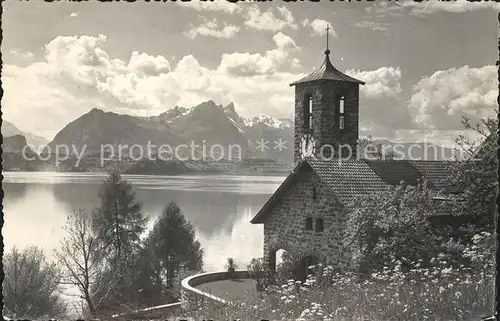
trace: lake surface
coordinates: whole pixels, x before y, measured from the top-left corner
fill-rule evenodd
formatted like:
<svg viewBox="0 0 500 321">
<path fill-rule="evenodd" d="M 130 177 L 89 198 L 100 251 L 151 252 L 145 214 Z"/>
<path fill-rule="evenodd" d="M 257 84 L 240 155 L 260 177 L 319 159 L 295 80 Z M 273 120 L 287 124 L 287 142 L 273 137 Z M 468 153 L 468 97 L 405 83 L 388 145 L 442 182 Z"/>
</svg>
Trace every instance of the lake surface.
<svg viewBox="0 0 500 321">
<path fill-rule="evenodd" d="M 224 270 L 227 257 L 233 257 L 241 269 L 254 257 L 262 257 L 263 235 L 263 226 L 250 224 L 250 220 L 270 197 L 285 178 L 284 176 L 206 176 L 164 176 L 124 175 L 123 177 L 131 183 L 136 193 L 137 200 L 143 204 L 143 214 L 149 218 L 150 227 L 169 201 L 175 201 L 180 207 L 186 217 L 196 228 L 198 238 L 205 252 L 204 266 L 207 271 Z M 53 250 L 58 248 L 65 234 L 62 229 L 67 215 L 72 209 L 85 208 L 90 210 L 99 204 L 98 190 L 106 177 L 106 173 L 63 173 L 41 172 L 5 172 L 3 186 L 4 225 L 3 229 L 4 243 L 7 251 L 13 246 L 23 247 L 30 244 L 36 244 L 43 247 L 47 255 L 51 260 Z"/>
</svg>

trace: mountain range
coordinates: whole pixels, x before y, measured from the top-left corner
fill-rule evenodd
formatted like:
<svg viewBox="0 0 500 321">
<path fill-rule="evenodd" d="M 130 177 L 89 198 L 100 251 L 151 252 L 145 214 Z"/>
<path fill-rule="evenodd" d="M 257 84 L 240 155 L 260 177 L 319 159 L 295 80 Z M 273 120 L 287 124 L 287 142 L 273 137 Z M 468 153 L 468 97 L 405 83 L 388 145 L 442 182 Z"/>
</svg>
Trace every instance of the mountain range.
<svg viewBox="0 0 500 321">
<path fill-rule="evenodd" d="M 143 146 L 143 152 L 147 150 L 148 142 L 151 146 L 152 153 L 157 153 L 161 145 L 168 145 L 173 149 L 168 152 L 172 153 L 174 148 L 182 144 L 194 145 L 195 157 L 210 156 L 214 158 L 232 159 L 254 157 L 278 159 L 284 161 L 291 161 L 293 153 L 291 143 L 293 139 L 293 121 L 289 119 L 277 119 L 266 116 L 259 116 L 252 118 L 241 117 L 236 113 L 233 102 L 226 106 L 218 105 L 212 101 L 206 101 L 194 107 L 188 108 L 177 106 L 157 116 L 145 117 L 138 117 L 107 112 L 95 108 L 70 123 L 60 130 L 48 145 L 53 150 L 59 145 L 73 146 L 80 152 L 85 146 L 87 154 L 97 154 L 101 152 L 101 147 L 117 156 L 119 152 L 119 145 L 122 149 L 122 156 L 132 155 L 136 158 L 141 149 L 131 146 L 138 145 Z M 256 149 L 256 141 L 263 140 L 272 142 L 280 137 L 291 145 L 281 152 L 275 151 L 269 143 L 270 148 L 262 152 Z M 184 146 L 177 149 L 181 157 L 191 157 L 191 149 Z"/>
<path fill-rule="evenodd" d="M 292 119 L 278 119 L 267 116 L 258 116 L 251 118 L 242 117 L 236 111 L 233 103 L 223 106 L 211 101 L 207 101 L 190 108 L 178 106 L 156 116 L 139 117 L 108 112 L 95 108 L 71 122 L 58 132 L 48 146 L 53 151 L 59 145 L 68 146 L 79 152 L 84 151 L 87 156 L 100 155 L 102 147 L 105 154 L 112 154 L 116 157 L 126 158 L 130 156 L 143 158 L 150 145 L 152 155 L 158 155 L 160 146 L 169 145 L 172 149 L 161 150 L 172 156 L 175 147 L 184 144 L 188 145 L 179 148 L 176 154 L 180 157 L 193 158 L 207 157 L 204 159 L 217 158 L 225 159 L 252 158 L 267 158 L 286 164 L 293 163 L 294 124 Z M 452 149 L 438 146 L 428 143 L 417 142 L 400 144 L 398 148 L 399 154 L 405 158 L 438 160 L 449 159 L 455 154 Z M 19 131 L 14 125 L 4 121 L 1 134 L 16 133 L 25 136 L 28 144 L 41 141 L 39 137 Z M 375 140 L 374 143 L 390 147 L 395 144 L 386 140 Z M 281 140 L 286 142 L 282 150 L 275 149 L 275 141 Z M 268 142 L 267 147 L 261 151 L 258 147 L 261 140 Z M 22 144 L 18 138 L 16 145 Z M 238 148 L 233 146 L 240 146 L 241 156 Z M 193 143 L 194 154 L 191 150 Z M 142 146 L 142 150 L 136 146 Z"/>
<path fill-rule="evenodd" d="M 42 146 L 46 145 L 50 142 L 49 141 L 42 137 L 26 132 L 19 130 L 16 126 L 9 122 L 5 120 L 2 120 L 1 131 L 2 135 L 4 138 L 18 135 L 21 135 L 25 137 L 27 143 L 31 146 Z"/>
</svg>

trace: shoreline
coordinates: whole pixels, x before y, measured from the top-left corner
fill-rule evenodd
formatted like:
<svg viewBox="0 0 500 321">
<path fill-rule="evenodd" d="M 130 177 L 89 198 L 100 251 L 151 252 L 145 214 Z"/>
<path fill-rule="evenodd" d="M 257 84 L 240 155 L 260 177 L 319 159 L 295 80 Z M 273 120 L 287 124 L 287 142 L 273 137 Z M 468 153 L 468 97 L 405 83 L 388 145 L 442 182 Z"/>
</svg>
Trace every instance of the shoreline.
<svg viewBox="0 0 500 321">
<path fill-rule="evenodd" d="M 134 176 L 138 175 L 143 176 L 149 176 L 153 177 L 158 176 L 282 176 L 286 177 L 292 172 L 292 168 L 290 171 L 264 172 L 250 172 L 246 173 L 228 172 L 200 172 L 178 173 L 177 174 L 173 173 L 167 174 L 169 173 L 161 174 L 160 173 L 154 174 L 128 174 L 122 173 L 123 176 Z M 46 173 L 57 174 L 61 173 L 80 174 L 99 174 L 106 175 L 109 173 L 105 171 L 3 171 L 2 174 L 3 175 L 11 173 Z"/>
</svg>

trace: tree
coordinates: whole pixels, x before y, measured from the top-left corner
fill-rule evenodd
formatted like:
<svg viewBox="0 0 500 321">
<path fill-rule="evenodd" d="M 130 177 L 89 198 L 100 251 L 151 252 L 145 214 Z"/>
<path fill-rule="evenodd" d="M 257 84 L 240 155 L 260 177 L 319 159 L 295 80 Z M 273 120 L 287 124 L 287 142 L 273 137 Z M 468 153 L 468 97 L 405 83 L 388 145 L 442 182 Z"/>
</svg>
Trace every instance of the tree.
<svg viewBox="0 0 500 321">
<path fill-rule="evenodd" d="M 61 250 L 55 251 L 55 255 L 64 272 L 63 277 L 64 283 L 76 286 L 82 299 L 86 302 L 89 315 L 95 318 L 97 309 L 99 308 L 106 296 L 102 296 L 98 301 L 95 294 L 96 289 L 105 289 L 105 293 L 109 294 L 114 287 L 115 280 L 111 280 L 111 282 L 106 284 L 100 284 L 96 282 L 104 266 L 104 258 L 94 226 L 95 222 L 92 216 L 85 210 L 80 209 L 69 214 L 64 229 L 68 234 L 61 243 Z"/>
<path fill-rule="evenodd" d="M 470 216 L 474 222 L 469 235 L 474 235 L 481 231 L 486 230 L 492 232 L 494 226 L 495 200 L 498 190 L 498 176 L 497 172 L 498 164 L 498 136 L 497 132 L 498 126 L 498 120 L 492 118 L 482 119 L 480 122 L 473 125 L 467 117 L 463 117 L 462 123 L 465 129 L 474 133 L 480 138 L 475 141 L 468 140 L 462 134 L 455 140 L 461 150 L 467 157 L 456 161 L 451 164 L 451 174 L 448 181 L 460 194 L 463 202 L 456 202 L 452 204 L 453 214 L 459 216 Z"/>
<path fill-rule="evenodd" d="M 362 273 L 369 273 L 374 269 L 379 269 L 389 262 L 400 261 L 404 264 L 421 260 L 427 263 L 434 256 L 442 251 L 443 241 L 447 235 L 445 230 L 441 231 L 443 235 L 439 234 L 431 225 L 429 218 L 437 213 L 431 190 L 427 187 L 427 181 L 422 181 L 416 186 L 408 186 L 402 183 L 398 186 L 387 191 L 361 196 L 349 205 L 352 209 L 348 219 L 346 235 L 344 239 L 345 245 L 351 248 L 355 267 Z"/>
<path fill-rule="evenodd" d="M 9 253 L 5 255 L 3 260 L 5 277 L 3 284 L 4 305 L 5 313 L 13 318 L 22 318 L 33 319 L 45 317 L 60 318 L 64 318 L 66 311 L 66 304 L 61 296 L 60 272 L 55 264 L 49 264 L 43 252 L 39 247 L 34 246 L 30 246 L 22 250 L 20 250 L 14 247 Z"/>
<path fill-rule="evenodd" d="M 296 280 L 301 280 L 306 272 L 308 271 L 304 271 L 304 266 L 299 258 L 284 250 L 281 255 L 281 262 L 277 265 L 276 270 L 276 274 L 275 278 L 277 283 L 282 284 L 287 282 L 291 279 Z"/>
<path fill-rule="evenodd" d="M 131 272 L 127 264 L 132 261 L 131 259 L 141 251 L 141 235 L 145 229 L 147 219 L 142 216 L 141 211 L 141 204 L 135 201 L 135 193 L 132 188 L 131 184 L 122 178 L 119 172 L 111 170 L 100 191 L 99 196 L 101 202 L 100 207 L 96 208 L 93 214 L 95 221 L 94 227 L 108 259 L 110 272 L 118 277 L 118 282 L 115 294 L 122 296 L 121 300 L 125 300 L 128 295 L 124 280 L 126 272 Z M 111 274 L 106 277 L 108 281 L 114 278 Z"/>
<path fill-rule="evenodd" d="M 263 291 L 268 283 L 268 279 L 270 276 L 270 272 L 266 266 L 265 266 L 263 258 L 253 258 L 247 266 L 247 270 L 249 273 L 251 278 L 256 281 L 256 287 L 259 292 Z"/>
<path fill-rule="evenodd" d="M 171 301 L 173 298 L 170 293 L 165 291 L 163 287 L 161 265 L 159 260 L 156 256 L 151 247 L 144 246 L 139 255 L 137 255 L 132 263 L 133 267 L 133 274 L 130 278 L 131 297 L 132 301 L 138 305 L 137 308 L 160 305 Z"/>
<path fill-rule="evenodd" d="M 390 147 L 390 146 L 374 142 L 370 134 L 368 137 L 360 139 L 358 143 L 358 157 L 361 159 L 389 160 L 394 159 L 394 153 Z"/>
<path fill-rule="evenodd" d="M 394 189 L 375 194 L 362 196 L 349 206 L 354 209 L 349 216 L 347 233 L 344 243 L 353 247 L 353 259 L 359 269 L 368 271 L 372 268 L 379 268 L 388 262 L 400 260 L 404 266 L 406 261 L 421 259 L 426 260 L 440 253 L 452 257 L 454 262 L 469 263 L 458 254 L 463 247 L 471 243 L 473 236 L 485 231 L 491 232 L 494 226 L 495 198 L 498 192 L 497 159 L 498 123 L 496 119 L 485 119 L 476 125 L 471 125 L 468 118 L 463 118 L 463 124 L 466 129 L 476 133 L 480 138 L 478 142 L 466 140 L 463 135 L 457 138 L 456 142 L 469 157 L 450 162 L 449 166 L 451 174 L 447 180 L 448 186 L 441 193 L 445 198 L 438 204 L 424 181 L 416 187 L 401 185 Z M 465 232 L 455 227 L 448 226 L 448 222 L 438 228 L 432 228 L 431 220 L 440 217 L 436 214 L 444 214 L 443 210 L 455 216 L 461 216 L 470 219 L 466 220 L 452 217 L 453 222 L 473 222 Z"/>
<path fill-rule="evenodd" d="M 196 238 L 194 226 L 189 222 L 185 218 L 179 207 L 174 202 L 170 202 L 164 209 L 161 215 L 156 221 L 147 238 L 146 243 L 148 247 L 152 250 L 154 254 L 159 260 L 162 269 L 165 273 L 166 285 L 168 289 L 172 289 L 174 285 L 173 282 L 177 273 L 181 270 L 185 270 L 195 272 L 201 271 L 203 264 L 203 251 L 199 242 Z"/>
</svg>

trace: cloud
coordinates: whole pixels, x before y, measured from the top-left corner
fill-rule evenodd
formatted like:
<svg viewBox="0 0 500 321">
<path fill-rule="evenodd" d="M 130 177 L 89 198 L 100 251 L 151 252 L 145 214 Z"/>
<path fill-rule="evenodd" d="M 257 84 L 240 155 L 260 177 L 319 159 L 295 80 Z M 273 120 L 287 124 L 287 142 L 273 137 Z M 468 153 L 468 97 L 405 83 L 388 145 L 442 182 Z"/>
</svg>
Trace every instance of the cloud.
<svg viewBox="0 0 500 321">
<path fill-rule="evenodd" d="M 2 110 L 4 117 L 26 131 L 36 133 L 49 138 L 66 123 L 77 117 L 87 110 L 88 106 L 102 107 L 101 103 L 89 96 L 85 99 L 85 93 L 80 94 L 71 92 L 63 87 L 60 80 L 56 80 L 57 76 L 53 72 L 47 63 L 34 63 L 26 67 L 4 64 L 2 78 L 4 93 L 2 100 Z"/>
<path fill-rule="evenodd" d="M 421 2 L 416 2 L 412 0 L 406 0 L 400 3 L 401 7 L 409 8 L 413 14 L 418 15 L 422 15 L 431 14 L 437 12 L 451 12 L 458 13 L 478 10 L 483 9 L 487 9 L 500 10 L 500 4 L 492 1 L 483 1 L 473 2 L 465 0 L 446 1 L 432 0 Z"/>
<path fill-rule="evenodd" d="M 353 70 L 346 70 L 345 73 L 349 75 L 365 82 L 365 85 L 360 86 L 360 108 L 359 112 L 360 122 L 360 136 L 366 136 L 369 134 L 375 137 L 393 137 L 397 129 L 401 129 L 416 128 L 414 123 L 405 107 L 405 101 L 401 99 L 401 83 L 402 73 L 400 67 L 385 66 L 374 70 L 365 71 Z"/>
<path fill-rule="evenodd" d="M 288 8 L 282 6 L 275 8 L 270 8 L 266 11 L 262 12 L 257 5 L 253 5 L 247 8 L 246 7 L 243 14 L 245 27 L 246 26 L 252 29 L 263 31 L 274 31 L 274 32 L 282 30 L 287 27 L 294 29 L 298 29 L 298 26 L 294 22 L 294 18 L 292 14 Z"/>
<path fill-rule="evenodd" d="M 479 68 L 473 68 L 466 66 L 436 72 L 429 77 L 421 79 L 413 88 L 413 93 L 408 102 L 408 107 L 414 116 L 418 124 L 423 127 L 429 128 L 452 129 L 462 129 L 461 116 L 467 116 L 473 121 L 478 121 L 482 118 L 493 116 L 496 105 L 496 99 L 498 94 L 497 77 L 497 67 L 492 65 Z"/>
<path fill-rule="evenodd" d="M 133 73 L 139 77 L 156 76 L 170 72 L 171 67 L 167 59 L 159 55 L 155 56 L 151 56 L 147 54 L 134 51 L 131 56 L 128 65 L 128 69 Z"/>
<path fill-rule="evenodd" d="M 228 39 L 232 38 L 239 32 L 240 28 L 236 26 L 232 25 L 225 25 L 221 28 L 218 24 L 216 18 L 206 22 L 199 26 L 195 27 L 194 26 L 188 31 L 186 33 L 188 37 L 193 39 L 199 36 L 208 36 L 218 38 L 223 38 Z"/>
<path fill-rule="evenodd" d="M 368 13 L 371 15 L 367 15 L 367 18 L 378 18 L 397 17 L 401 16 L 405 10 L 403 6 L 399 2 L 379 1 L 381 2 L 376 2 L 370 7 L 366 7 L 365 10 Z"/>
<path fill-rule="evenodd" d="M 299 62 L 289 55 L 300 50 L 291 38 L 280 32 L 273 37 L 276 47 L 262 54 L 236 53 L 223 55 L 219 67 L 211 69 L 202 66 L 194 56 L 188 55 L 172 66 L 164 56 L 153 56 L 146 53 L 133 52 L 127 61 L 109 56 L 103 48 L 107 40 L 107 36 L 56 37 L 44 47 L 44 60 L 22 67 L 15 65 L 5 65 L 3 78 L 5 93 L 2 105 L 5 116 L 25 130 L 51 137 L 67 123 L 95 107 L 117 112 L 138 115 L 156 115 L 176 105 L 191 106 L 210 99 L 222 103 L 233 101 L 244 110 L 252 111 L 248 116 L 263 113 L 277 117 L 290 116 L 294 100 L 293 91 L 287 84 L 298 78 L 295 74 L 282 71 L 281 68 Z M 235 70 L 246 68 L 254 68 L 251 72 L 235 75 Z M 34 116 L 27 119 L 26 114 Z"/>
<path fill-rule="evenodd" d="M 222 12 L 230 14 L 241 12 L 242 8 L 241 4 L 237 4 L 224 0 L 217 0 L 215 1 L 206 2 L 200 1 L 192 1 L 188 2 L 178 1 L 174 2 L 175 4 L 198 11 L 211 11 Z"/>
<path fill-rule="evenodd" d="M 5 65 L 3 78 L 5 93 L 2 105 L 5 116 L 23 129 L 50 137 L 67 123 L 96 107 L 115 112 L 146 116 L 156 115 L 177 105 L 193 106 L 210 99 L 222 104 L 233 101 L 238 112 L 245 116 L 264 114 L 275 117 L 292 117 L 295 103 L 294 90 L 288 84 L 306 75 L 289 69 L 300 62 L 293 56 L 301 50 L 292 38 L 280 31 L 273 36 L 274 47 L 262 53 L 224 53 L 217 67 L 209 68 L 203 65 L 192 55 L 183 56 L 175 65 L 162 56 L 133 51 L 128 59 L 122 60 L 111 56 L 103 49 L 107 40 L 106 36 L 56 37 L 45 46 L 45 60 L 31 63 L 26 66 Z M 368 71 L 350 70 L 345 72 L 367 83 L 360 87 L 360 114 L 362 135 L 369 133 L 375 136 L 393 137 L 398 130 L 421 130 L 413 120 L 418 116 L 427 121 L 435 121 L 435 130 L 453 130 L 444 125 L 451 117 L 446 110 L 441 110 L 443 105 L 450 106 L 457 116 L 465 110 L 472 113 L 478 110 L 477 104 L 488 103 L 484 110 L 493 108 L 496 95 L 496 71 L 493 65 L 477 69 L 466 67 L 439 72 L 417 83 L 410 101 L 401 98 L 401 85 L 402 73 L 399 67 L 387 66 Z M 461 129 L 459 120 L 452 123 Z M 430 115 L 431 119 L 421 116 Z"/>
<path fill-rule="evenodd" d="M 378 31 L 387 34 L 389 33 L 389 27 L 394 26 L 394 22 L 391 22 L 392 18 L 401 16 L 404 14 L 405 8 L 397 2 L 380 1 L 382 2 L 374 2 L 371 6 L 367 6 L 364 8 L 365 14 L 364 13 L 360 21 L 359 21 L 352 25 L 359 28 L 369 29 L 373 31 Z"/>
<path fill-rule="evenodd" d="M 382 67 L 372 71 L 347 70 L 345 73 L 357 79 L 364 81 L 366 85 L 360 87 L 360 92 L 369 98 L 397 97 L 401 92 L 400 79 L 401 81 L 401 71 L 399 67 Z"/>
<path fill-rule="evenodd" d="M 280 32 L 272 38 L 276 45 L 276 48 L 268 51 L 263 55 L 257 53 L 253 54 L 247 53 L 239 53 L 223 54 L 221 62 L 217 70 L 222 73 L 235 76 L 251 76 L 261 74 L 270 74 L 279 70 L 280 67 L 287 66 L 298 67 L 299 61 L 295 58 L 289 58 L 290 54 L 294 53 L 300 50 L 300 49 L 290 37 Z"/>
<path fill-rule="evenodd" d="M 388 31 L 388 28 L 382 23 L 377 22 L 373 21 L 364 20 L 354 24 L 355 27 L 369 29 L 373 31 L 379 31 L 385 33 L 389 32 Z"/>
<path fill-rule="evenodd" d="M 287 7 L 283 6 L 279 6 L 278 8 L 277 6 L 277 11 L 279 12 L 283 19 L 285 21 L 291 24 L 294 20 L 294 18 L 291 12 Z"/>
<path fill-rule="evenodd" d="M 32 52 L 19 50 L 13 49 L 8 52 L 9 54 L 10 55 L 16 58 L 19 58 L 25 60 L 30 60 L 34 58 L 34 54 Z"/>
<path fill-rule="evenodd" d="M 310 22 L 307 18 L 303 20 L 302 25 L 305 27 L 309 28 L 311 35 L 316 36 L 322 36 L 326 34 L 326 30 L 327 26 L 330 26 L 329 34 L 333 36 L 334 38 L 338 38 L 336 31 L 333 29 L 331 24 L 327 21 L 320 19 L 315 19 Z"/>
<path fill-rule="evenodd" d="M 222 0 L 206 2 L 198 1 L 194 2 L 185 2 L 177 1 L 176 3 L 181 6 L 198 11 L 215 11 L 228 14 L 238 15 L 242 17 L 245 25 L 248 28 L 261 31 L 270 31 L 275 32 L 280 31 L 286 28 L 297 29 L 299 28 L 294 22 L 294 18 L 290 10 L 286 6 L 270 7 L 264 11 L 258 5 L 248 2 L 240 2 L 237 4 Z"/>
</svg>

